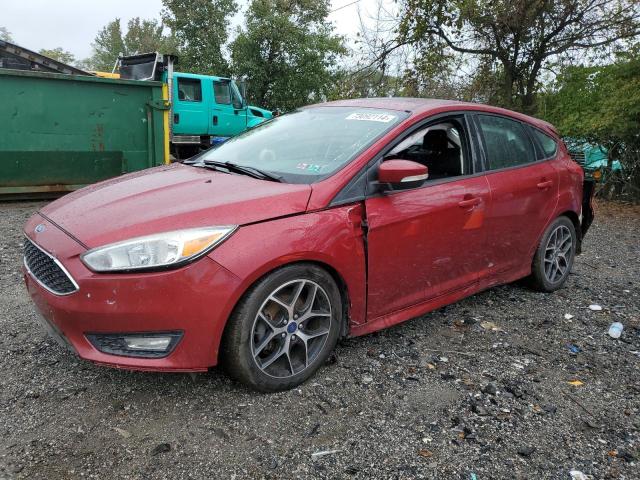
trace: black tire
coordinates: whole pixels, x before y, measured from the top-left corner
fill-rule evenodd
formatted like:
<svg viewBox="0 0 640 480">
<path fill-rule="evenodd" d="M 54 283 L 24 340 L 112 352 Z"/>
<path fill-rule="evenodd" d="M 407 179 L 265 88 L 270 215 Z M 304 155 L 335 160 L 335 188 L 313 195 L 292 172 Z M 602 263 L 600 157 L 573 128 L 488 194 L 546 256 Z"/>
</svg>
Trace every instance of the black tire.
<svg viewBox="0 0 640 480">
<path fill-rule="evenodd" d="M 221 345 L 221 364 L 229 375 L 236 380 L 261 392 L 275 392 L 293 388 L 301 384 L 314 374 L 317 369 L 322 366 L 337 343 L 343 319 L 341 295 L 336 283 L 328 272 L 316 265 L 304 263 L 287 266 L 274 271 L 262 278 L 247 291 L 234 310 L 226 326 Z M 275 334 L 276 330 L 269 326 L 277 320 L 263 315 L 259 317 L 258 313 L 264 313 L 268 308 L 272 308 L 270 297 L 288 286 L 300 284 L 304 285 L 299 289 L 313 288 L 314 292 L 308 312 L 313 311 L 317 292 L 322 293 L 323 305 L 330 305 L 329 313 L 322 313 L 323 319 L 300 320 L 298 332 L 281 332 L 288 335 L 286 346 L 278 334 L 271 342 L 280 344 L 271 348 L 274 358 L 279 351 L 286 351 L 286 361 L 278 359 L 276 366 L 267 367 L 263 372 L 264 364 L 259 357 L 254 357 L 254 349 L 260 349 L 254 327 L 260 327 L 268 333 Z M 308 331 L 304 321 L 324 321 L 324 327 L 316 331 L 329 330 L 323 343 L 319 344 L 321 338 L 308 340 L 315 348 L 313 360 L 306 360 L 310 349 L 306 340 L 302 343 L 302 335 L 315 333 Z M 300 361 L 308 365 L 301 370 L 296 372 L 292 358 L 296 341 L 300 344 L 300 348 L 295 350 L 296 354 L 304 346 L 304 356 Z M 279 367 L 282 362 L 290 372 L 289 376 L 275 376 L 269 369 Z M 295 323 L 289 316 L 284 307 L 276 314 L 283 317 L 282 322 Z M 302 294 L 298 292 L 297 298 L 292 292 L 292 311 L 297 311 L 295 306 Z M 304 303 L 312 296 L 308 293 Z M 275 301 L 276 309 L 281 308 Z M 330 324 L 325 325 L 328 317 Z M 314 284 L 322 288 L 314 288 Z M 261 321 L 265 325 L 258 325 Z M 278 326 L 285 324 L 278 322 Z M 271 343 L 267 343 L 268 350 Z M 263 363 L 262 367 L 257 363 Z"/>
<path fill-rule="evenodd" d="M 532 271 L 529 284 L 535 289 L 544 292 L 552 292 L 562 287 L 566 281 L 571 271 L 575 257 L 577 238 L 574 224 L 570 219 L 564 216 L 560 216 L 550 224 L 543 234 L 533 259 L 532 266 Z M 570 235 L 571 244 L 565 255 L 561 256 L 556 252 L 556 257 L 553 256 L 554 240 L 554 232 L 558 232 L 556 238 L 561 235 Z M 557 259 L 558 263 L 554 265 L 557 269 L 555 278 L 553 274 L 554 266 L 553 262 Z M 562 274 L 558 273 L 563 265 L 564 269 Z"/>
</svg>

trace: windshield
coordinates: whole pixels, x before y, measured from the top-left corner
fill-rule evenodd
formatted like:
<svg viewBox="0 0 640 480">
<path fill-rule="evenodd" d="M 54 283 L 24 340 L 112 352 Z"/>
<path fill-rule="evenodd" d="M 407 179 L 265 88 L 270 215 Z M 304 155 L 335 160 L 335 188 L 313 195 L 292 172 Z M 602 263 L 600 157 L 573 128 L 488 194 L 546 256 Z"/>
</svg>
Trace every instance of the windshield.
<svg viewBox="0 0 640 480">
<path fill-rule="evenodd" d="M 277 175 L 286 183 L 313 183 L 329 176 L 351 161 L 354 157 L 392 127 L 407 116 L 404 112 L 366 108 L 344 107 L 312 107 L 277 117 L 225 142 L 216 148 L 203 154 L 198 160 L 204 161 L 225 162 L 257 169 Z"/>
</svg>

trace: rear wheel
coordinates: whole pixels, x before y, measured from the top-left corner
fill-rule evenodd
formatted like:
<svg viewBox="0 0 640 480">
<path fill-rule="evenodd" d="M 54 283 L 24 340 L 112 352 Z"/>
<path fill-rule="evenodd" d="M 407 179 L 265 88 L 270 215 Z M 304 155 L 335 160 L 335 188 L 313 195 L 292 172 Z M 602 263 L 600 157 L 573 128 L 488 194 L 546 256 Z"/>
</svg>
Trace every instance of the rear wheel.
<svg viewBox="0 0 640 480">
<path fill-rule="evenodd" d="M 326 271 L 312 264 L 296 264 L 275 271 L 265 277 L 247 292 L 235 310 L 225 331 L 222 349 L 222 362 L 230 376 L 258 390 L 269 392 L 293 388 L 306 380 L 322 365 L 335 346 L 338 338 L 342 316 L 342 307 L 340 293 L 334 280 Z"/>
<path fill-rule="evenodd" d="M 573 265 L 576 247 L 576 234 L 573 222 L 568 218 L 563 216 L 557 218 L 547 229 L 543 235 L 533 260 L 531 279 L 532 286 L 541 291 L 550 292 L 561 288 L 568 277 Z"/>
</svg>

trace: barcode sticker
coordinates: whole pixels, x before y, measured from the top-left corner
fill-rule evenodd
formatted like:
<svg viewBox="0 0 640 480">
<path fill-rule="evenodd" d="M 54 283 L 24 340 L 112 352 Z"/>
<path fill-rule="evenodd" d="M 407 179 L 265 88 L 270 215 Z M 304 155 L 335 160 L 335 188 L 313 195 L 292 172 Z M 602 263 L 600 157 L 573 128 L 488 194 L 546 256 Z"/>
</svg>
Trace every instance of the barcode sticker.
<svg viewBox="0 0 640 480">
<path fill-rule="evenodd" d="M 374 113 L 356 112 L 358 113 L 353 113 L 346 117 L 346 120 L 371 121 L 379 122 L 388 123 L 396 119 L 396 116 L 394 115 L 379 113 Z"/>
</svg>

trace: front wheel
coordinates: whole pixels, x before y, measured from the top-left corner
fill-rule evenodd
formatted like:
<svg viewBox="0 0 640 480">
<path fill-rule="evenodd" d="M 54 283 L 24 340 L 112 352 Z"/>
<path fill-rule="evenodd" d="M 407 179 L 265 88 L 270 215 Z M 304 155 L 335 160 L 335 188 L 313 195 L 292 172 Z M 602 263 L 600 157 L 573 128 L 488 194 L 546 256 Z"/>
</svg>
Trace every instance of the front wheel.
<svg viewBox="0 0 640 480">
<path fill-rule="evenodd" d="M 546 230 L 541 240 L 533 260 L 531 279 L 532 286 L 538 290 L 546 292 L 551 292 L 561 288 L 566 281 L 572 268 L 574 260 L 576 247 L 576 233 L 574 225 L 569 218 L 562 216 L 556 219 Z"/>
<path fill-rule="evenodd" d="M 266 276 L 247 292 L 234 311 L 226 328 L 222 348 L 222 363 L 230 376 L 260 391 L 270 392 L 290 389 L 304 382 L 322 365 L 335 346 L 339 335 L 342 318 L 342 304 L 339 290 L 331 275 L 320 267 L 310 264 L 297 264 L 279 269 Z"/>
</svg>

